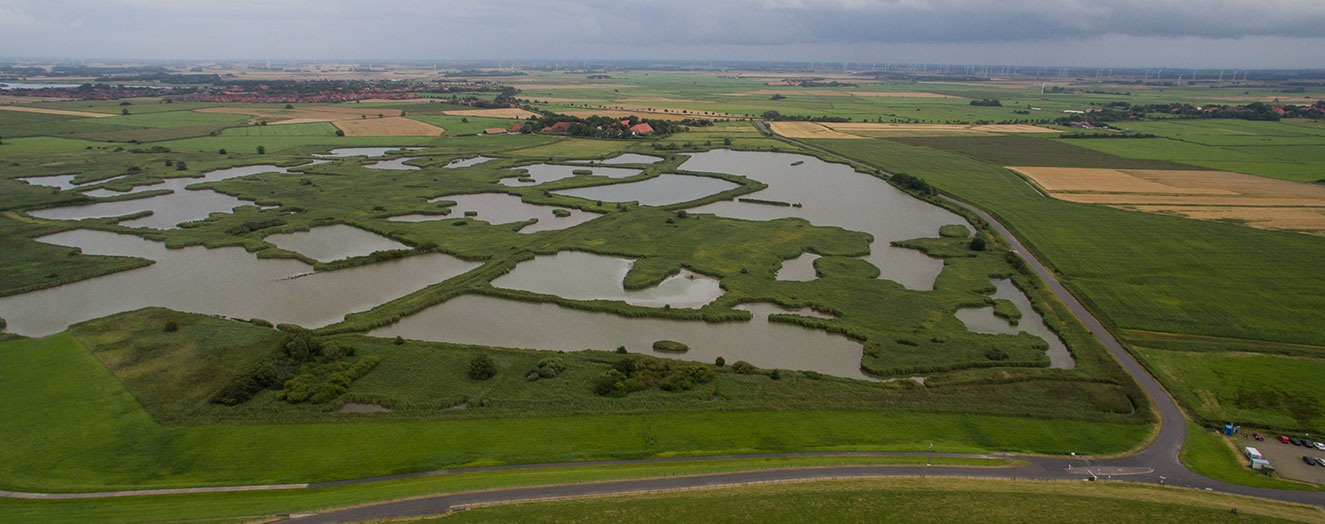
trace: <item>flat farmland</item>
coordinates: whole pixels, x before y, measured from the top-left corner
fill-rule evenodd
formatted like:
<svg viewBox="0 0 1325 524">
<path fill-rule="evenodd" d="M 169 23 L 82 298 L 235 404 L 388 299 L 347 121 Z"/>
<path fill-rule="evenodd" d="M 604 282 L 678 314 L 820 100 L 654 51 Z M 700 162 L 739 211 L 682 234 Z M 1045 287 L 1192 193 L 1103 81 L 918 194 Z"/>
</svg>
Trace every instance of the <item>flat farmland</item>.
<svg viewBox="0 0 1325 524">
<path fill-rule="evenodd" d="M 769 124 L 773 132 L 786 137 L 795 138 L 828 138 L 859 139 L 863 137 L 839 132 L 814 122 L 804 122 L 787 121 L 783 122 L 772 122 Z"/>
<path fill-rule="evenodd" d="M 384 118 L 351 120 L 341 120 L 332 122 L 335 126 L 344 132 L 345 136 L 437 136 L 442 134 L 445 129 L 420 121 L 403 117 Z"/>
<path fill-rule="evenodd" d="M 729 96 L 769 96 L 777 94 L 788 95 L 833 96 L 896 98 L 962 98 L 957 96 L 928 92 L 900 92 L 878 91 L 841 90 L 833 89 L 807 89 L 787 88 L 785 89 L 763 89 L 723 94 Z"/>
<path fill-rule="evenodd" d="M 526 119 L 532 117 L 538 117 L 539 115 L 530 111 L 518 108 L 497 108 L 495 109 L 483 109 L 455 110 L 445 111 L 444 114 L 452 116 L 465 116 L 495 118 L 518 119 Z"/>
<path fill-rule="evenodd" d="M 117 116 L 113 114 L 66 110 L 24 106 L 2 105 L 0 110 L 22 112 L 49 114 L 56 115 L 73 116 L 95 118 L 101 118 Z"/>
<path fill-rule="evenodd" d="M 1008 167 L 1030 178 L 1038 186 L 1056 198 L 1075 202 L 1118 205 L 1129 209 L 1178 215 L 1198 219 L 1232 221 L 1259 228 L 1319 232 L 1325 230 L 1325 187 L 1225 171 L 1030 167 Z"/>
</svg>

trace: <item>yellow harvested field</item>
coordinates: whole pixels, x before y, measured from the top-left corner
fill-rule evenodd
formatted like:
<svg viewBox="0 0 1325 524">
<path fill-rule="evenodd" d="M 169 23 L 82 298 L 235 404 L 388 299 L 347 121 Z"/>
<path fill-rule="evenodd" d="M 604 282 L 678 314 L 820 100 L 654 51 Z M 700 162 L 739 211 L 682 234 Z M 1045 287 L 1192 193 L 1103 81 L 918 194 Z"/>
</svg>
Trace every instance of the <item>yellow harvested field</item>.
<svg viewBox="0 0 1325 524">
<path fill-rule="evenodd" d="M 839 132 L 828 128 L 818 123 L 812 122 L 800 122 L 783 121 L 779 122 L 772 122 L 769 124 L 773 132 L 779 135 L 791 138 L 830 138 L 863 139 L 863 137 Z"/>
<path fill-rule="evenodd" d="M 1010 133 L 1061 133 L 1057 130 L 1033 125 L 1023 124 L 989 124 L 985 125 L 977 125 L 971 128 L 972 130 L 979 131 Z"/>
<path fill-rule="evenodd" d="M 1140 206 L 1117 206 L 1125 209 L 1177 215 L 1195 219 L 1214 220 L 1233 220 L 1245 222 L 1246 225 L 1265 229 L 1282 229 L 1309 232 L 1316 234 L 1325 234 L 1325 207 L 1253 207 L 1231 206 L 1227 207 L 1209 206 L 1169 206 L 1165 205 L 1151 206 Z"/>
<path fill-rule="evenodd" d="M 333 124 L 344 132 L 346 136 L 439 136 L 446 130 L 433 125 L 403 117 L 390 117 L 386 118 L 355 119 L 332 121 Z"/>
<path fill-rule="evenodd" d="M 775 94 L 790 95 L 837 96 L 879 97 L 890 98 L 963 98 L 955 96 L 926 92 L 894 92 L 872 91 L 857 91 L 822 89 L 799 89 L 792 87 L 785 89 L 765 89 L 723 94 L 730 96 L 771 95 Z"/>
<path fill-rule="evenodd" d="M 494 109 L 483 109 L 461 110 L 445 111 L 444 114 L 454 116 L 490 117 L 493 118 L 524 119 L 541 116 L 536 113 L 518 108 L 498 108 Z"/>
<path fill-rule="evenodd" d="M 1008 167 L 1027 176 L 1054 198 L 1075 202 L 1101 204 L 1141 211 L 1178 215 L 1196 219 L 1241 221 L 1249 226 L 1267 229 L 1285 229 L 1325 234 L 1325 187 L 1317 185 L 1222 171 L 1106 169 L 1048 167 Z"/>
<path fill-rule="evenodd" d="M 1035 167 L 1008 167 L 1033 179 L 1038 186 L 1049 192 L 1077 192 L 1140 193 L 1219 195 L 1240 195 L 1233 191 L 1208 187 L 1179 187 L 1139 177 L 1122 170 L 1093 168 Z"/>
<path fill-rule="evenodd" d="M 40 108 L 23 106 L 0 105 L 0 110 L 60 115 L 87 117 L 95 118 L 112 117 L 117 115 L 105 113 L 101 113 Z"/>
<path fill-rule="evenodd" d="M 295 118 L 291 119 L 271 122 L 267 123 L 270 125 L 295 124 L 302 123 L 325 122 L 329 121 L 327 119 L 319 118 Z"/>
</svg>

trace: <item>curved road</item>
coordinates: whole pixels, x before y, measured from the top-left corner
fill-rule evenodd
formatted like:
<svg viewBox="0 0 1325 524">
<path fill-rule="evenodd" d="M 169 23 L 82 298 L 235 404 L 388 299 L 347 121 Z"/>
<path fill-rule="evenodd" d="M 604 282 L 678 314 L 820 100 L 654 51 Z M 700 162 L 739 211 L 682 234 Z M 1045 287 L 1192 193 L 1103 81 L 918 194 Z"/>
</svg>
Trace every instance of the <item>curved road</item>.
<svg viewBox="0 0 1325 524">
<path fill-rule="evenodd" d="M 946 196 L 942 197 L 980 217 L 1009 242 L 1013 250 L 1081 320 L 1150 397 L 1160 416 L 1160 432 L 1148 446 L 1133 455 L 1106 459 L 1030 456 L 895 452 L 814 453 L 783 453 L 597 461 L 462 468 L 320 483 L 151 490 L 118 492 L 53 494 L 0 492 L 0 498 L 69 499 L 158 494 L 312 488 L 347 485 L 386 480 L 468 472 L 511 470 L 552 467 L 707 461 L 740 458 L 828 456 L 930 456 L 1015 459 L 1028 464 L 1022 467 L 996 468 L 933 466 L 851 466 L 796 468 L 505 489 L 448 494 L 374 504 L 293 517 L 290 522 L 310 523 L 342 523 L 369 520 L 436 515 L 469 505 L 761 483 L 836 478 L 902 477 L 958 477 L 1047 480 L 1098 478 L 1171 485 L 1253 496 L 1325 507 L 1325 492 L 1282 490 L 1249 487 L 1213 480 L 1190 471 L 1177 459 L 1186 435 L 1186 419 L 1169 393 L 1139 364 L 1057 279 L 1005 226 L 984 211 Z M 785 142 L 828 155 L 866 169 L 880 169 L 823 149 L 779 136 Z M 760 121 L 755 126 L 768 135 L 768 128 Z"/>
</svg>

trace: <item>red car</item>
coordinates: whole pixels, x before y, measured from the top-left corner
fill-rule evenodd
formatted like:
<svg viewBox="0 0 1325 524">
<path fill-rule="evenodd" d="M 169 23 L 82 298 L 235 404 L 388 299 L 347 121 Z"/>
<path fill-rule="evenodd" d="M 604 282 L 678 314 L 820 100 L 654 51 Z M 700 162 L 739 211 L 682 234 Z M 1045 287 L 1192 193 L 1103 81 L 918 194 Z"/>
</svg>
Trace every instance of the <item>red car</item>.
<svg viewBox="0 0 1325 524">
<path fill-rule="evenodd" d="M 1282 435 L 1281 435 L 1277 437 L 1280 442 L 1286 444 L 1290 442 L 1290 438 L 1286 436 Z"/>
<path fill-rule="evenodd" d="M 1257 441 L 1262 441 L 1264 440 L 1264 436 L 1262 434 L 1258 433 L 1253 433 L 1253 438 Z"/>
</svg>

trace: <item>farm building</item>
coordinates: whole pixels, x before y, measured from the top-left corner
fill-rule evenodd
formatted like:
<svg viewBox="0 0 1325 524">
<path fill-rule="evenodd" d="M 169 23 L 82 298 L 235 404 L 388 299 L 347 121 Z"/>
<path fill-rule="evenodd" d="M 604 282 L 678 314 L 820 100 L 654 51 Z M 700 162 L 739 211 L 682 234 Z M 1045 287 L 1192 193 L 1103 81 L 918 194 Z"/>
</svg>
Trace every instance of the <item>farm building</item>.
<svg viewBox="0 0 1325 524">
<path fill-rule="evenodd" d="M 574 122 L 558 122 L 550 126 L 544 127 L 541 132 L 558 133 L 569 133 Z"/>
<path fill-rule="evenodd" d="M 650 125 L 646 123 L 641 123 L 634 126 L 630 127 L 629 131 L 630 131 L 632 135 L 645 135 L 653 133 L 654 129 Z"/>
<path fill-rule="evenodd" d="M 485 129 L 483 133 L 487 135 L 502 134 L 507 134 L 508 130 L 504 128 L 489 128 Z"/>
</svg>

